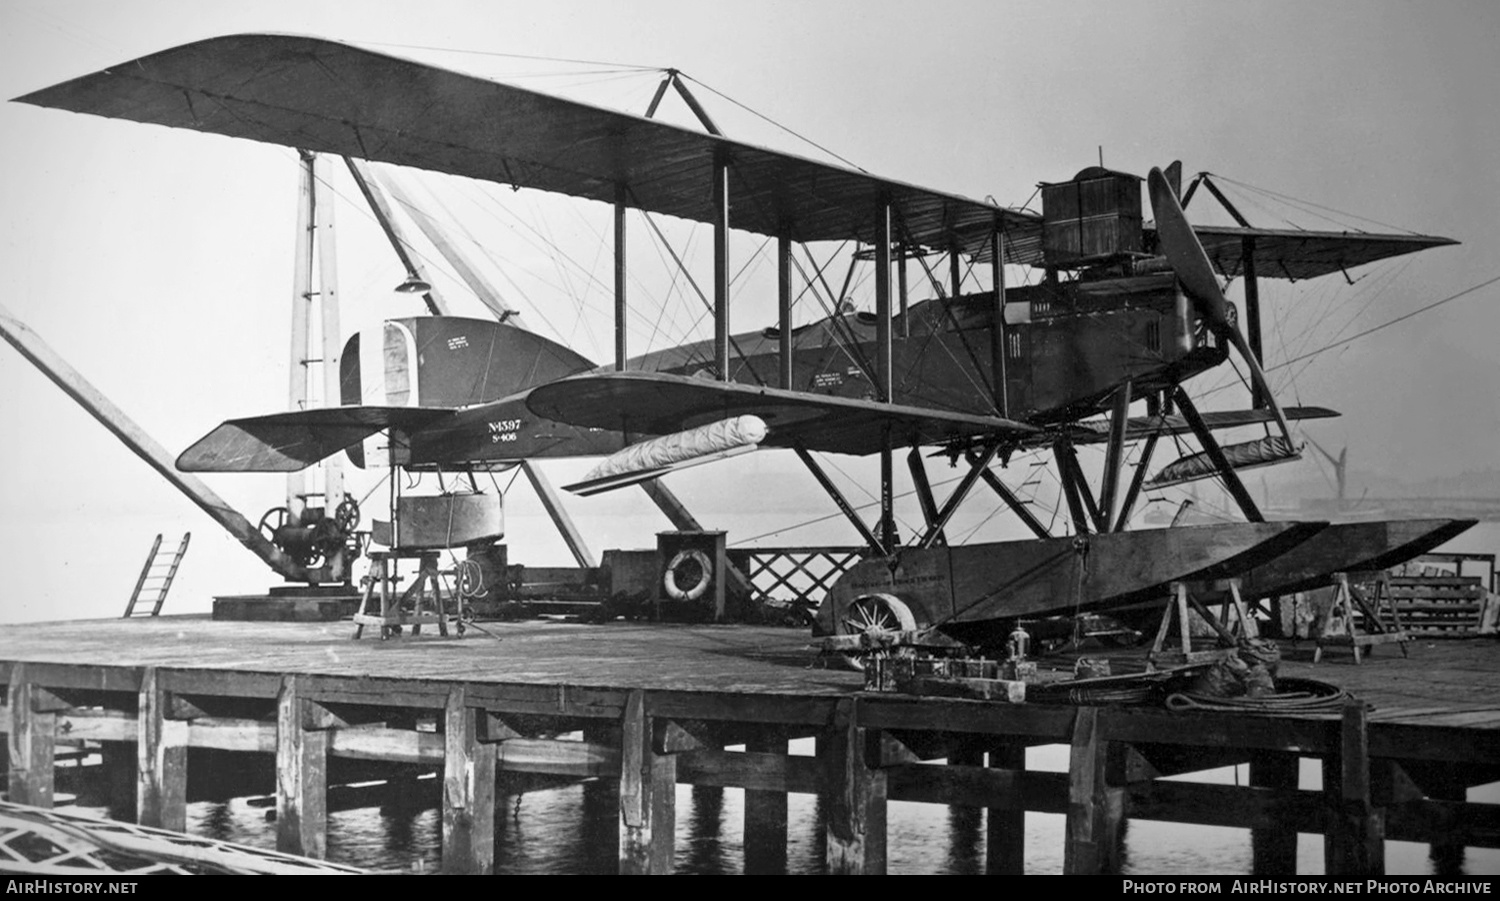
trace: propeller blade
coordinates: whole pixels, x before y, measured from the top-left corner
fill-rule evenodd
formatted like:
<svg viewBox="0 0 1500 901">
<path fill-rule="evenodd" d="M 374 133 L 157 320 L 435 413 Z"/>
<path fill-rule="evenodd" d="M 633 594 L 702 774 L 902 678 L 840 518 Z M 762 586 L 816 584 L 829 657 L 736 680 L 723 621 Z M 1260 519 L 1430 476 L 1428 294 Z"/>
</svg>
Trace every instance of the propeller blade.
<svg viewBox="0 0 1500 901">
<path fill-rule="evenodd" d="M 1181 192 L 1181 179 L 1182 165 L 1180 160 L 1172 163 L 1167 167 L 1164 174 L 1172 189 L 1174 196 L 1178 197 L 1180 204 Z"/>
<path fill-rule="evenodd" d="M 1186 292 L 1216 332 L 1232 327 L 1228 305 L 1219 285 L 1217 277 L 1168 180 L 1159 168 L 1152 167 L 1148 176 L 1148 188 L 1160 246 Z"/>
<path fill-rule="evenodd" d="M 1246 341 L 1238 330 L 1231 326 L 1222 333 L 1231 341 L 1250 370 L 1251 381 L 1258 387 L 1260 395 L 1265 399 L 1281 430 L 1289 446 L 1293 444 L 1288 423 L 1273 393 L 1260 363 L 1251 352 Z"/>
<path fill-rule="evenodd" d="M 1288 423 L 1276 400 L 1261 366 L 1231 318 L 1230 306 L 1219 285 L 1218 278 L 1196 234 L 1189 223 L 1167 176 L 1158 168 L 1153 167 L 1148 176 L 1148 186 L 1160 246 L 1188 297 L 1193 301 L 1213 332 L 1232 343 L 1250 370 L 1251 379 L 1267 402 L 1288 444 L 1292 444 Z"/>
</svg>

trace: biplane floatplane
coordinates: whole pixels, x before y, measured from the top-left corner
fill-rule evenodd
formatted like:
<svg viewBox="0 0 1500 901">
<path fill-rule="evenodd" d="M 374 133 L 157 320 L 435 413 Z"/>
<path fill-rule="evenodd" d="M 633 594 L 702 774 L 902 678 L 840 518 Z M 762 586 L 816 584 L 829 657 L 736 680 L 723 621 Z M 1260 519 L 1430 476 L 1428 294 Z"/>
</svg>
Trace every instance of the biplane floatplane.
<svg viewBox="0 0 1500 901">
<path fill-rule="evenodd" d="M 604 367 L 510 322 L 431 317 L 395 320 L 346 344 L 341 364 L 344 406 L 232 420 L 213 430 L 178 458 L 185 471 L 295 471 L 388 431 L 393 466 L 454 471 L 494 468 L 537 457 L 612 455 L 576 490 L 586 493 L 659 476 L 674 468 L 759 447 L 794 450 L 859 531 L 873 554 L 840 579 L 818 616 L 821 631 L 935 625 L 960 634 L 1013 618 L 1103 608 L 1163 595 L 1169 582 L 1240 575 L 1261 594 L 1431 548 L 1467 525 L 1447 520 L 1332 527 L 1320 522 L 1265 522 L 1235 472 L 1297 457 L 1289 421 L 1337 415 L 1323 408 L 1281 408 L 1260 367 L 1258 278 L 1310 279 L 1453 241 L 1427 236 L 1191 226 L 1182 210 L 1200 184 L 1224 198 L 1202 175 L 1181 195 L 1180 166 L 1151 171 L 1147 186 L 1154 223 L 1144 221 L 1140 177 L 1098 168 L 1043 188 L 1043 213 L 1010 209 L 328 41 L 244 34 L 174 48 L 21 97 L 21 102 L 443 172 L 611 204 L 615 207 L 616 354 Z M 625 344 L 625 211 L 632 208 L 713 226 L 713 339 L 630 358 Z M 1159 438 L 1193 433 L 1203 449 L 1164 468 L 1151 485 L 1215 476 L 1225 483 L 1247 522 L 1125 532 Z M 792 323 L 792 244 L 857 241 L 874 274 L 873 312 L 843 309 L 809 325 Z M 760 331 L 731 332 L 728 237 L 732 228 L 775 238 L 779 263 L 779 322 Z M 990 468 L 1019 450 L 1052 449 L 1075 534 L 1052 535 Z M 1027 541 L 948 547 L 943 533 L 959 504 L 984 480 L 1036 536 Z M 811 455 L 814 451 L 880 456 L 880 517 L 866 525 Z M 1244 411 L 1200 413 L 1185 386 L 1193 377 L 1225 362 L 1232 349 L 1249 370 L 1254 400 Z M 893 514 L 893 457 L 904 449 L 927 524 L 909 543 L 898 542 Z M 949 498 L 938 504 L 925 471 L 924 453 L 967 466 Z M 1074 448 L 1091 442 L 1106 447 L 1097 489 L 1086 477 Z M 935 297 L 910 302 L 904 274 L 909 260 L 922 265 Z M 1244 279 L 1247 339 L 1219 279 Z M 1258 440 L 1223 446 L 1214 432 L 1247 425 L 1266 431 Z M 964 265 L 990 271 L 987 290 L 962 291 Z M 1032 285 L 1006 285 L 1007 265 L 1041 273 Z M 1143 443 L 1134 471 L 1123 462 L 1132 442 Z"/>
</svg>

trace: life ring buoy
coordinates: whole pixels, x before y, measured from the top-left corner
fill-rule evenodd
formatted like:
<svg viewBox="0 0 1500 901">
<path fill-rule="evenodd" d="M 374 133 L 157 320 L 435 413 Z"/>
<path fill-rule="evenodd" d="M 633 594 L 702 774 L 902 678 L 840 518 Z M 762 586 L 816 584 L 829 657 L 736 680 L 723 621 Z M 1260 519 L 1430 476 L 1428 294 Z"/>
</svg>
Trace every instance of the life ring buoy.
<svg viewBox="0 0 1500 901">
<path fill-rule="evenodd" d="M 672 557 L 663 574 L 662 588 L 670 599 L 678 601 L 695 601 L 707 591 L 712 578 L 712 566 L 707 555 L 700 550 L 691 549 L 680 551 Z M 689 561 L 696 563 L 698 571 L 698 579 L 691 587 L 683 588 L 678 581 L 678 571 L 680 566 Z"/>
</svg>

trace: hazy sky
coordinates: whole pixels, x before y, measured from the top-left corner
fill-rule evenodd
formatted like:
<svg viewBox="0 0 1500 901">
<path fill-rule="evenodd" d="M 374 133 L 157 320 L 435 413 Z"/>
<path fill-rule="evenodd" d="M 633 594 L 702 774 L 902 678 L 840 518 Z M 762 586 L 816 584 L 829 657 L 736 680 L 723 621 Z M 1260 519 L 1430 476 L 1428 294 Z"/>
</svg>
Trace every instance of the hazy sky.
<svg viewBox="0 0 1500 901">
<path fill-rule="evenodd" d="M 618 64 L 674 67 L 879 175 L 1010 205 L 1098 160 L 1136 174 L 1181 158 L 1187 172 L 1214 171 L 1258 226 L 1422 231 L 1464 242 L 1416 256 L 1315 283 L 1267 287 L 1267 343 L 1305 352 L 1500 276 L 1500 171 L 1493 156 L 1500 145 L 1500 8 L 1491 2 L 1083 3 L 929 2 L 769 3 L 238 2 L 40 2 L 0 1 L 0 88 L 8 98 L 194 39 L 244 31 L 276 31 L 328 37 L 641 113 L 656 81 L 650 73 L 601 72 Z M 284 408 L 296 166 L 289 149 L 1 103 L 4 303 L 164 444 L 178 451 L 223 419 Z M 1349 444 L 1354 465 L 1410 478 L 1494 467 L 1500 430 L 1500 286 L 1492 285 L 1393 328 L 1277 374 L 1290 400 L 1333 406 L 1345 417 L 1307 429 L 1324 445 Z M 0 414 L 8 439 L 0 449 L 0 540 L 10 568 L 31 567 L 41 597 L 57 567 L 80 567 L 118 540 L 134 561 L 150 541 L 140 530 L 117 535 L 103 523 L 114 514 L 210 533 L 208 522 L 7 347 L 0 344 Z M 356 205 L 340 206 L 340 266 L 347 328 L 412 310 L 389 297 L 401 271 Z M 581 326 L 575 303 L 600 304 L 597 286 L 547 260 L 555 275 L 525 284 L 518 271 L 497 277 L 523 294 L 527 318 L 603 357 L 598 329 Z M 495 191 L 465 213 L 464 184 L 436 187 L 468 232 L 514 232 L 532 200 Z M 700 88 L 706 104 L 730 135 L 810 156 L 816 151 Z M 210 483 L 253 518 L 279 501 L 280 478 L 217 476 Z M 682 493 L 707 518 L 739 509 L 704 471 L 680 476 Z M 763 484 L 782 464 L 761 460 L 727 464 Z M 604 534 L 597 543 L 649 546 L 659 518 L 630 539 Z M 586 234 L 604 221 L 597 210 L 578 213 L 565 229 Z M 583 271 L 608 272 L 599 247 L 577 251 Z M 747 300 L 736 327 L 760 326 L 763 304 Z M 498 53 L 588 61 L 545 68 Z M 1303 201 L 1293 209 L 1243 184 Z M 1223 219 L 1199 199 L 1189 216 Z M 515 250 L 502 265 L 524 268 L 528 253 Z M 1272 366 L 1289 352 L 1268 346 Z"/>
</svg>

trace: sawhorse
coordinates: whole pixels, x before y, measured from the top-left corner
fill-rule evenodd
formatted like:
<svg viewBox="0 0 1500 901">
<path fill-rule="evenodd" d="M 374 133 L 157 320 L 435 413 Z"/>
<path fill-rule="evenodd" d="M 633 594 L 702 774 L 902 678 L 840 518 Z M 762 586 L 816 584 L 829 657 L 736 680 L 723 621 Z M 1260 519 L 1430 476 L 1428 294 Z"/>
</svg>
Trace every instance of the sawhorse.
<svg viewBox="0 0 1500 901">
<path fill-rule="evenodd" d="M 441 636 L 447 637 L 449 616 L 444 607 L 444 585 L 438 567 L 438 553 L 434 551 L 405 551 L 394 549 L 387 551 L 369 551 L 371 566 L 366 578 L 359 611 L 352 619 L 356 624 L 354 639 L 361 638 L 365 625 L 380 626 L 382 639 L 401 634 L 405 626 L 412 626 L 412 635 L 419 635 L 423 624 L 435 624 Z M 397 596 L 396 591 L 398 560 L 417 559 L 418 569 L 411 586 Z M 462 593 L 449 591 L 458 636 L 462 636 L 465 630 Z M 430 586 L 430 596 L 426 590 Z"/>
<path fill-rule="evenodd" d="M 1390 643 L 1399 643 L 1403 657 L 1407 656 L 1406 643 L 1411 640 L 1405 630 L 1390 594 L 1387 574 L 1384 570 L 1366 574 L 1353 574 L 1356 582 L 1368 577 L 1374 584 L 1375 597 L 1371 601 L 1351 580 L 1350 573 L 1333 573 L 1334 598 L 1315 639 L 1314 664 L 1320 662 L 1325 646 L 1346 646 L 1351 648 L 1356 665 L 1362 664 L 1362 653 L 1373 653 L 1374 646 Z M 1362 615 L 1362 629 L 1356 630 L 1354 620 L 1356 606 Z M 1382 602 L 1389 613 L 1392 622 L 1387 623 L 1382 617 Z"/>
<path fill-rule="evenodd" d="M 1163 664 L 1174 666 L 1217 661 L 1234 652 L 1240 640 L 1259 638 L 1258 627 L 1241 595 L 1239 579 L 1228 579 L 1213 582 L 1191 583 L 1177 581 L 1170 584 L 1171 597 L 1165 608 L 1148 660 L 1152 665 Z M 1208 650 L 1194 650 L 1190 621 L 1190 610 L 1195 612 L 1214 630 L 1219 647 Z M 1174 617 L 1177 623 L 1179 648 L 1167 646 Z M 1198 597 L 1220 601 L 1220 611 L 1217 618 Z"/>
</svg>

